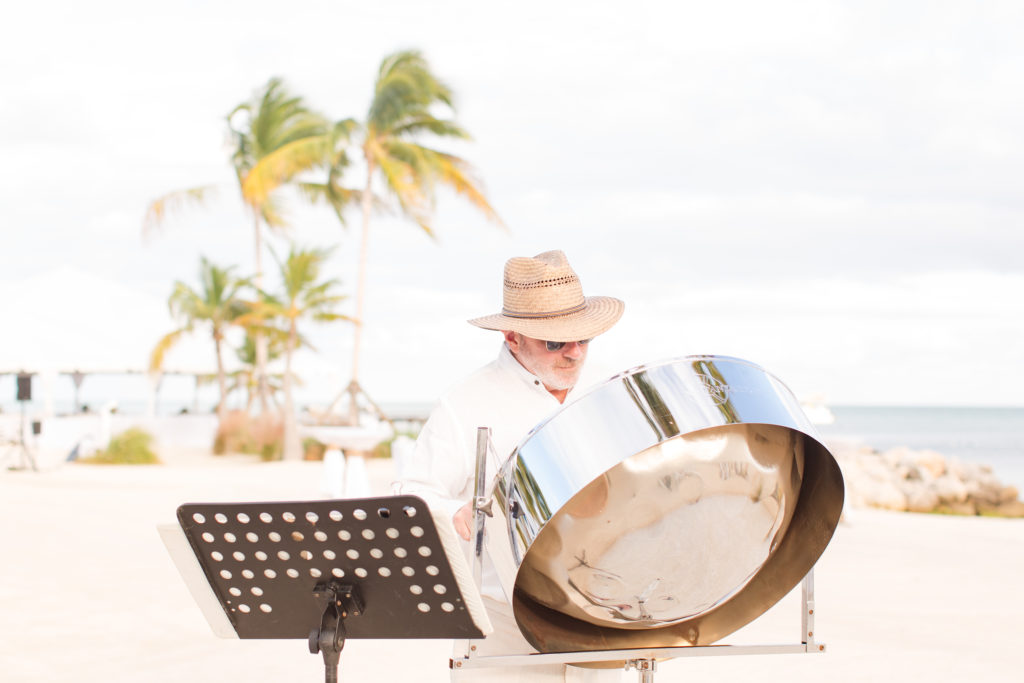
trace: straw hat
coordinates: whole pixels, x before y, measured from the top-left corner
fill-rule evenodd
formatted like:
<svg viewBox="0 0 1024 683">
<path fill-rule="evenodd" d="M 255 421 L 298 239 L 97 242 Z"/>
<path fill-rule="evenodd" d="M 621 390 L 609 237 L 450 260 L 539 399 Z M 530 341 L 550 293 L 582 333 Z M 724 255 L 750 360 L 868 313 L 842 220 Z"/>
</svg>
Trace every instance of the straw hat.
<svg viewBox="0 0 1024 683">
<path fill-rule="evenodd" d="M 532 338 L 550 341 L 575 341 L 592 338 L 610 329 L 620 319 L 625 306 L 621 300 L 610 297 L 584 297 L 579 279 L 570 266 L 563 252 L 555 250 L 542 253 L 532 258 L 520 257 L 511 258 L 505 263 L 503 287 L 503 308 L 502 313 L 469 320 L 470 324 L 489 330 L 510 330 Z"/>
</svg>

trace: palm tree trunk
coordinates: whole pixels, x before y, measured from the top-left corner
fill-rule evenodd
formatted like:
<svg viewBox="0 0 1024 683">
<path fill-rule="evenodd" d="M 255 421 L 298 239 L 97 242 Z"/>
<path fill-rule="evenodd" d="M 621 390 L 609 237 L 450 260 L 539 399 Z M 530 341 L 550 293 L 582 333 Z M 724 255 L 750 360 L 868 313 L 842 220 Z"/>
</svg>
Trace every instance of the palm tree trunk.
<svg viewBox="0 0 1024 683">
<path fill-rule="evenodd" d="M 256 388 L 260 403 L 261 413 L 268 413 L 268 402 L 269 386 L 267 378 L 268 348 L 268 339 L 263 333 L 257 330 L 254 334 L 256 369 Z M 262 239 L 259 215 L 254 209 L 253 213 L 255 254 L 254 265 L 255 263 L 254 283 L 257 289 L 261 291 L 263 274 L 262 267 Z"/>
<path fill-rule="evenodd" d="M 297 333 L 294 320 L 292 320 L 290 326 L 285 352 L 285 372 L 283 381 L 284 395 L 283 420 L 284 429 L 283 440 L 283 460 L 302 460 L 302 450 L 297 427 L 297 422 L 292 393 L 293 382 L 291 368 L 291 361 L 296 342 Z"/>
<path fill-rule="evenodd" d="M 375 169 L 372 160 L 367 158 L 367 179 L 361 200 L 362 214 L 362 224 L 356 292 L 356 305 L 351 379 L 349 387 L 349 407 L 348 420 L 350 424 L 358 424 L 358 416 L 357 395 L 360 390 L 358 379 L 358 372 L 361 349 L 361 340 L 364 323 L 364 313 L 365 285 L 368 254 L 368 242 L 370 215 L 372 204 L 372 196 L 371 189 L 373 174 Z"/>
<path fill-rule="evenodd" d="M 226 416 L 226 398 L 227 394 L 226 377 L 222 356 L 222 340 L 219 334 L 215 333 L 214 337 L 217 367 L 217 371 L 219 391 L 219 399 L 216 410 L 219 424 L 223 424 Z"/>
</svg>

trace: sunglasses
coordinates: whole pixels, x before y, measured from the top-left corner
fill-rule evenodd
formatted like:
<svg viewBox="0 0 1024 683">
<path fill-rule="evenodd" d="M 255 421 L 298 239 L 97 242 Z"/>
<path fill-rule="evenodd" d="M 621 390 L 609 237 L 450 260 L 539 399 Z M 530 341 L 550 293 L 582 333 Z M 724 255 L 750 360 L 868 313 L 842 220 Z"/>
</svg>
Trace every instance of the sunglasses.
<svg viewBox="0 0 1024 683">
<path fill-rule="evenodd" d="M 563 342 L 545 341 L 546 348 L 548 352 L 553 352 L 561 350 L 568 342 Z M 576 343 L 582 346 L 587 344 L 592 340 L 588 339 L 576 341 Z"/>
</svg>

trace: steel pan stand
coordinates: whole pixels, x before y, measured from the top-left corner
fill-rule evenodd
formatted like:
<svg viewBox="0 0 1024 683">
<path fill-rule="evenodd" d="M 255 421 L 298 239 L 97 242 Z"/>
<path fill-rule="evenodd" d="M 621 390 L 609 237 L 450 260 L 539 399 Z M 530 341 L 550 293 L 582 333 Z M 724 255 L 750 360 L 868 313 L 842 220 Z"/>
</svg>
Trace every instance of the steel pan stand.
<svg viewBox="0 0 1024 683">
<path fill-rule="evenodd" d="M 253 503 L 210 503 L 181 505 L 177 512 L 178 524 L 161 527 L 160 532 L 186 582 L 217 635 L 247 639 L 307 639 L 311 654 L 322 653 L 327 683 L 337 682 L 340 654 L 346 639 L 481 638 L 490 629 L 482 603 L 468 579 L 468 570 L 449 560 L 462 557 L 441 539 L 454 532 L 437 528 L 425 502 L 414 495 L 362 499 Z"/>
<path fill-rule="evenodd" d="M 659 647 L 632 649 L 539 653 L 520 655 L 497 655 L 475 656 L 468 641 L 462 658 L 450 661 L 450 667 L 458 669 L 496 667 L 514 667 L 555 664 L 576 664 L 596 662 L 623 662 L 625 670 L 636 669 L 640 683 L 653 683 L 658 661 L 682 657 L 772 654 L 801 654 L 825 652 L 827 646 L 814 640 L 814 585 L 813 565 L 801 582 L 801 643 L 791 644 L 735 646 L 726 644 L 716 645 Z M 492 499 L 486 495 L 484 474 L 487 455 L 491 453 L 490 428 L 479 427 L 477 433 L 475 487 L 473 504 L 475 520 L 475 538 L 473 570 L 475 582 L 479 585 L 482 568 L 485 529 L 484 518 L 491 515 Z"/>
</svg>

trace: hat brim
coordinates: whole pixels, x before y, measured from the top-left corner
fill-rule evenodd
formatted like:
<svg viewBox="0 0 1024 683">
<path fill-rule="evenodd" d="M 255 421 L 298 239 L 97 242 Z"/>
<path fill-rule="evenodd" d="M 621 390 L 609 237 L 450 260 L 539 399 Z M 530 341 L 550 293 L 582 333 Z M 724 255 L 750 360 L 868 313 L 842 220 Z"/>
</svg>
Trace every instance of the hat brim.
<svg viewBox="0 0 1024 683">
<path fill-rule="evenodd" d="M 516 318 L 500 314 L 486 316 L 469 320 L 470 324 L 484 329 L 504 331 L 510 330 L 532 338 L 558 342 L 567 342 L 593 338 L 609 330 L 622 316 L 624 309 L 624 301 L 611 297 L 586 297 L 584 308 L 580 311 L 562 316 L 539 318 Z"/>
</svg>

